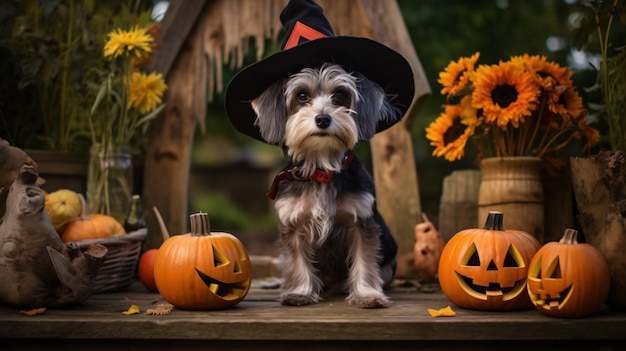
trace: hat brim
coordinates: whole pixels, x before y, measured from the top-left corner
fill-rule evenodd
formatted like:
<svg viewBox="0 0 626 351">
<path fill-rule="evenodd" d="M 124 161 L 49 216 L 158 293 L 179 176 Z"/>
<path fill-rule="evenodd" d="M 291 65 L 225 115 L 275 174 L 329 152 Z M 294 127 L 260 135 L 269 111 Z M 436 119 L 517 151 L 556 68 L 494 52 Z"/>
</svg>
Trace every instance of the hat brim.
<svg viewBox="0 0 626 351">
<path fill-rule="evenodd" d="M 273 83 L 306 67 L 316 67 L 326 62 L 340 64 L 350 72 L 359 72 L 382 87 L 387 95 L 395 96 L 391 103 L 398 108 L 399 116 L 392 121 L 379 123 L 377 133 L 388 128 L 400 120 L 411 104 L 413 99 L 415 90 L 413 73 L 409 63 L 399 53 L 376 41 L 366 38 L 346 36 L 337 36 L 317 39 L 300 44 L 290 49 L 278 52 L 246 67 L 236 74 L 227 86 L 225 98 L 225 107 L 229 118 L 237 130 L 256 139 L 266 142 L 255 125 L 256 116 L 250 102 L 258 96 Z"/>
</svg>

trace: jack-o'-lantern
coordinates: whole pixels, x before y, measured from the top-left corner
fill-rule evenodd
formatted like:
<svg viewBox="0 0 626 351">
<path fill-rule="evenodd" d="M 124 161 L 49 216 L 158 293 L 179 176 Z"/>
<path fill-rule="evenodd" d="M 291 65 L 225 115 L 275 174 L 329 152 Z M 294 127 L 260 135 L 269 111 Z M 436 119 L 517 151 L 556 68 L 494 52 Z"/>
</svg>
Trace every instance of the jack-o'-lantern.
<svg viewBox="0 0 626 351">
<path fill-rule="evenodd" d="M 528 274 L 528 293 L 533 304 L 537 310 L 549 316 L 574 318 L 586 316 L 598 311 L 608 297 L 610 285 L 610 272 L 606 261 L 600 252 L 589 244 L 577 242 L 577 230 L 567 228 L 560 242 L 551 242 L 544 245 L 536 254 L 530 264 Z"/>
<path fill-rule="evenodd" d="M 441 289 L 449 300 L 460 307 L 481 310 L 511 310 L 528 308 L 532 306 L 526 290 L 526 284 L 528 264 L 541 245 L 535 238 L 526 232 L 515 230 L 505 230 L 502 225 L 503 221 L 503 213 L 493 211 L 488 214 L 485 226 L 481 228 L 466 229 L 455 234 L 446 244 L 440 258 L 438 272 Z"/>
<path fill-rule="evenodd" d="M 209 218 L 206 213 L 197 213 L 190 216 L 191 224 L 191 233 L 172 236 L 164 242 L 160 248 L 154 263 L 154 275 L 157 288 L 159 292 L 168 302 L 181 309 L 196 310 L 205 310 L 226 308 L 233 306 L 241 301 L 249 291 L 251 280 L 251 264 L 244 246 L 235 236 L 227 233 L 210 231 Z"/>
</svg>

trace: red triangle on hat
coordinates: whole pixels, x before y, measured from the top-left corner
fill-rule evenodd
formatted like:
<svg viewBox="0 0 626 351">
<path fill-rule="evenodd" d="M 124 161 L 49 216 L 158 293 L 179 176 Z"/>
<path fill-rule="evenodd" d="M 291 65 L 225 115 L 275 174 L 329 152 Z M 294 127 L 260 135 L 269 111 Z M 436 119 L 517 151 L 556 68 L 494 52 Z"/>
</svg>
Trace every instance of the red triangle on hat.
<svg viewBox="0 0 626 351">
<path fill-rule="evenodd" d="M 326 37 L 326 35 L 310 27 L 299 21 L 295 23 L 295 24 L 291 34 L 285 44 L 283 50 L 286 50 L 298 45 L 303 39 L 309 41 L 321 38 Z"/>
</svg>

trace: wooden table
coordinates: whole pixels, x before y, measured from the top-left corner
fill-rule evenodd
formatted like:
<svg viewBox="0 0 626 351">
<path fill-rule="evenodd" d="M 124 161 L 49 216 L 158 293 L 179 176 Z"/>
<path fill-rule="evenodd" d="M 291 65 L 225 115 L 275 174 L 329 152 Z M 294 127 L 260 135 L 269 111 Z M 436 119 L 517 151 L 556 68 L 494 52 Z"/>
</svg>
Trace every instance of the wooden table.
<svg viewBox="0 0 626 351">
<path fill-rule="evenodd" d="M 12 308 L 0 307 L 0 350 L 141 350 L 233 350 L 237 349 L 284 350 L 460 350 L 527 350 L 531 348 L 539 350 L 594 350 L 613 351 L 626 349 L 626 313 L 616 313 L 604 309 L 594 316 L 578 319 L 561 319 L 547 317 L 534 310 L 514 312 L 482 312 L 463 309 L 452 305 L 457 317 L 431 317 L 427 312 L 428 308 L 438 309 L 451 304 L 440 291 L 429 293 L 418 292 L 415 287 L 394 288 L 389 293 L 395 304 L 387 309 L 365 310 L 346 303 L 341 296 L 333 297 L 318 305 L 299 307 L 283 307 L 276 300 L 280 290 L 254 287 L 243 301 L 234 308 L 218 311 L 187 311 L 175 309 L 170 315 L 147 315 L 143 311 L 165 302 L 158 294 L 147 292 L 137 281 L 128 290 L 113 293 L 95 294 L 79 307 L 61 309 L 50 309 L 41 315 L 27 316 Z M 139 305 L 142 314 L 122 315 L 132 304 Z"/>
</svg>

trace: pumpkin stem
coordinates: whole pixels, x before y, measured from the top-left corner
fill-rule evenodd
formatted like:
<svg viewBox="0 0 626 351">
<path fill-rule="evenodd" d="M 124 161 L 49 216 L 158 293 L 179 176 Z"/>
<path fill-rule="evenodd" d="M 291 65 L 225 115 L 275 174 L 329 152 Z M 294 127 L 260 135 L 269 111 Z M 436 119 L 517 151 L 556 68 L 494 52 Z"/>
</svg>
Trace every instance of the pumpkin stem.
<svg viewBox="0 0 626 351">
<path fill-rule="evenodd" d="M 494 230 L 503 231 L 505 230 L 503 226 L 503 213 L 496 211 L 490 211 L 486 220 L 486 222 L 483 228 L 483 229 L 490 230 Z"/>
<path fill-rule="evenodd" d="M 81 211 L 79 217 L 79 219 L 84 220 L 89 220 L 90 218 L 90 213 L 89 209 L 88 204 L 84 196 L 80 193 L 77 193 L 81 206 Z"/>
<path fill-rule="evenodd" d="M 568 228 L 567 228 L 564 233 L 563 237 L 560 239 L 559 243 L 562 244 L 567 244 L 574 245 L 578 244 L 577 239 L 577 237 L 578 231 L 574 229 Z"/>
<path fill-rule="evenodd" d="M 170 237 L 169 231 L 168 230 L 160 213 L 160 212 L 156 206 L 153 206 L 153 210 L 157 219 L 159 226 L 161 230 L 162 237 L 164 242 Z"/>
<path fill-rule="evenodd" d="M 191 235 L 204 236 L 211 235 L 211 231 L 209 217 L 207 213 L 200 212 L 190 215 L 191 229 Z"/>
</svg>

